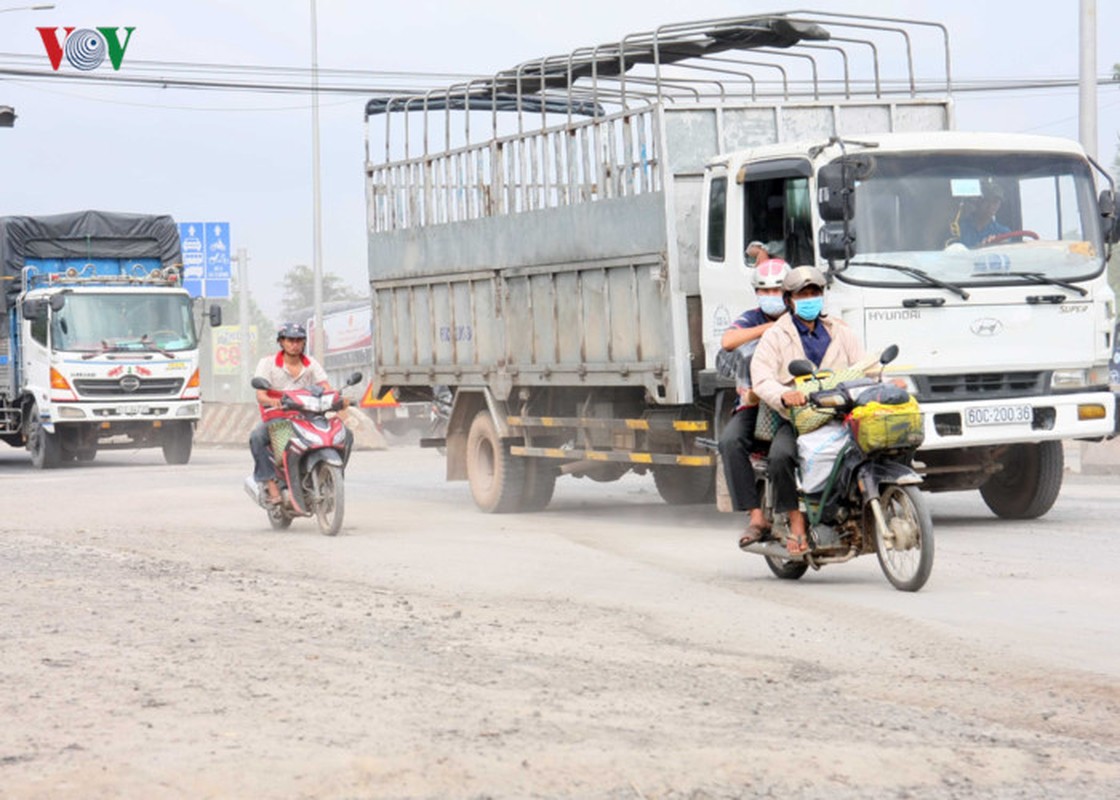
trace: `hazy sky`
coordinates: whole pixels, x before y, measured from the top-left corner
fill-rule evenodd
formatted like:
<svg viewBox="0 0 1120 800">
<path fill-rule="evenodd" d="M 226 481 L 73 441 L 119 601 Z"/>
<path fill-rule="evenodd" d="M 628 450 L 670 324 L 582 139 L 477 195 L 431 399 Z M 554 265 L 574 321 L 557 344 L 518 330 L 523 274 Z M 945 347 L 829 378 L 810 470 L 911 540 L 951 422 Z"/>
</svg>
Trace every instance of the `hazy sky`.
<svg viewBox="0 0 1120 800">
<path fill-rule="evenodd" d="M 233 248 L 245 247 L 251 259 L 250 290 L 267 313 L 276 314 L 280 299 L 279 280 L 291 265 L 312 262 L 311 112 L 309 95 L 94 86 L 0 75 L 0 104 L 16 107 L 16 127 L 0 130 L 0 214 L 47 214 L 88 208 L 170 214 L 183 221 L 229 221 Z M 613 40 L 671 22 L 806 8 L 740 0 L 568 0 L 552 3 L 505 0 L 318 1 L 319 66 L 324 69 L 387 70 L 489 74 L 527 60 Z M 310 63 L 309 0 L 238 2 L 218 0 L 56 0 L 55 10 L 0 12 L 0 66 L 49 71 L 50 65 L 36 26 L 135 26 L 118 75 L 142 74 L 137 62 L 181 62 L 307 68 Z M 949 27 L 954 81 L 1035 77 L 1077 79 L 1079 64 L 1078 0 L 949 0 L 882 3 L 832 0 L 814 7 L 863 14 L 888 13 L 940 22 Z M 364 97 L 321 96 L 323 266 L 357 288 L 365 286 Z M 1078 137 L 1077 87 L 1067 89 L 955 95 L 957 128 Z M 1120 1 L 1098 0 L 1097 75 L 1108 75 L 1120 56 Z M 1120 86 L 1105 86 L 1098 91 L 1099 161 L 1111 165 L 1120 128 Z M 0 0 L 0 10 L 32 3 Z M 90 75 L 112 74 L 107 64 Z M 63 60 L 59 73 L 76 72 Z"/>
</svg>

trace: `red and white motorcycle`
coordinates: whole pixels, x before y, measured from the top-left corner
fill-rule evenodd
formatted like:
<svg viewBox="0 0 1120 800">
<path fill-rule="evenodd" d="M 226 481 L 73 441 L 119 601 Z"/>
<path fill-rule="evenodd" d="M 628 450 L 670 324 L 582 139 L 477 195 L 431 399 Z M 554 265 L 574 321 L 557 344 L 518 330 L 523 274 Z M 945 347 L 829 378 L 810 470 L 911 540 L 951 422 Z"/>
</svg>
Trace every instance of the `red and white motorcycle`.
<svg viewBox="0 0 1120 800">
<path fill-rule="evenodd" d="M 250 476 L 245 480 L 245 490 L 268 514 L 270 524 L 276 529 L 288 528 L 295 517 L 315 516 L 323 535 L 336 535 L 341 528 L 344 511 L 344 470 L 349 454 L 347 444 L 350 438 L 342 419 L 336 415 L 328 417 L 328 413 L 344 409 L 346 402 L 338 390 L 326 391 L 317 386 L 304 389 L 274 390 L 264 378 L 254 378 L 250 385 L 281 399 L 281 407 L 261 408 L 262 420 L 269 425 L 270 444 L 283 500 L 278 504 L 269 504 L 261 486 Z M 351 386 L 361 381 L 361 373 L 354 372 L 344 385 Z"/>
</svg>

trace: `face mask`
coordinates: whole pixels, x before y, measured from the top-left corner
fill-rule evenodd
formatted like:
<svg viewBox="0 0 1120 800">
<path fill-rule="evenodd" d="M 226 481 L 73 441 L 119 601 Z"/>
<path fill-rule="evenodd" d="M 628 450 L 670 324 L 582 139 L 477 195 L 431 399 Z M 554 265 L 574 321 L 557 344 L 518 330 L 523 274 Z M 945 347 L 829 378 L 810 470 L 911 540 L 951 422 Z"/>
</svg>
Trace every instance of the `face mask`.
<svg viewBox="0 0 1120 800">
<path fill-rule="evenodd" d="M 782 297 L 778 296 L 760 295 L 757 299 L 761 310 L 768 316 L 773 317 L 779 317 L 785 310 L 785 306 Z"/>
<path fill-rule="evenodd" d="M 823 297 L 816 297 L 797 300 L 795 302 L 795 310 L 798 317 L 806 321 L 815 321 L 823 309 Z"/>
</svg>

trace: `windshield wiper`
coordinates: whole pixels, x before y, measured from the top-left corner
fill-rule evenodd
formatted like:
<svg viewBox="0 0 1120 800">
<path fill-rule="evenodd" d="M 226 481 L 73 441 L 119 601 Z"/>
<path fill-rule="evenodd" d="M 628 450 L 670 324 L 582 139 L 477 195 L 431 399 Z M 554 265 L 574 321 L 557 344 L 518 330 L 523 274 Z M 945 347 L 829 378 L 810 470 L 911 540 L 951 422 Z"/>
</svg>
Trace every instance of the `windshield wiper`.
<svg viewBox="0 0 1120 800">
<path fill-rule="evenodd" d="M 958 285 L 941 280 L 918 268 L 890 263 L 880 262 L 852 261 L 849 266 L 867 266 L 895 270 L 913 276 L 925 284 L 948 290 L 958 295 L 965 300 L 969 300 L 970 294 Z"/>
<path fill-rule="evenodd" d="M 128 348 L 122 347 L 118 345 L 110 345 L 107 341 L 103 340 L 100 343 L 100 350 L 85 353 L 81 356 L 83 360 L 88 360 L 108 352 L 127 352 Z"/>
<path fill-rule="evenodd" d="M 1048 284 L 1057 286 L 1077 292 L 1082 296 L 1088 295 L 1088 290 L 1075 284 L 1059 279 L 1051 277 L 1039 272 L 1019 272 L 1011 271 L 1009 272 L 1002 272 L 993 274 L 993 277 L 1001 277 L 1006 276 L 1017 277 L 1027 279 L 1030 283 L 1041 284 Z"/>
<path fill-rule="evenodd" d="M 170 359 L 175 357 L 171 352 L 159 346 L 152 340 L 148 334 L 145 334 L 140 337 L 139 342 L 145 349 L 159 353 Z"/>
</svg>

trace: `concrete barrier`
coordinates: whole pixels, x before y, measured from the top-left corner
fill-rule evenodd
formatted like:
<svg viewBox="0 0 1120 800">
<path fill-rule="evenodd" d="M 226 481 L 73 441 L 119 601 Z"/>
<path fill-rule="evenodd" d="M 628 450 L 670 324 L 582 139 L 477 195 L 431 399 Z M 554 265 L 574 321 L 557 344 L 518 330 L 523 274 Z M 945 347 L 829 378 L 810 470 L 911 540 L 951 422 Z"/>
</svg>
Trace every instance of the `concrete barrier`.
<svg viewBox="0 0 1120 800">
<path fill-rule="evenodd" d="M 240 447 L 248 448 L 248 439 L 253 427 L 261 420 L 256 403 L 214 403 L 204 402 L 202 418 L 195 431 L 195 442 L 202 445 Z M 356 408 L 349 412 L 349 425 L 355 437 L 355 448 L 364 450 L 375 449 L 386 449 L 385 440 L 366 414 Z"/>
</svg>

